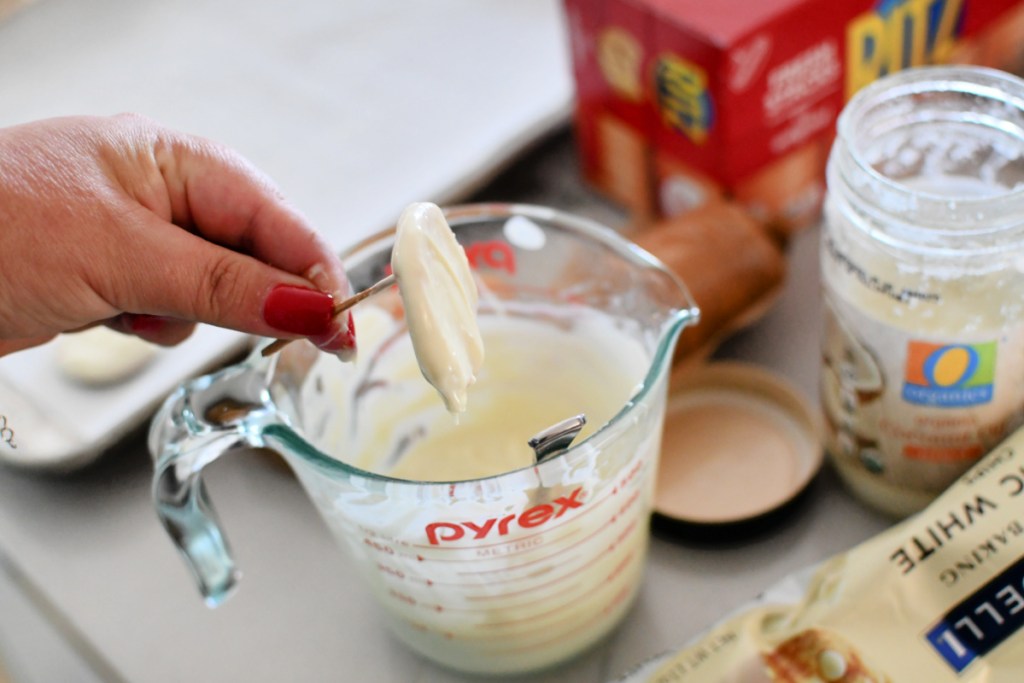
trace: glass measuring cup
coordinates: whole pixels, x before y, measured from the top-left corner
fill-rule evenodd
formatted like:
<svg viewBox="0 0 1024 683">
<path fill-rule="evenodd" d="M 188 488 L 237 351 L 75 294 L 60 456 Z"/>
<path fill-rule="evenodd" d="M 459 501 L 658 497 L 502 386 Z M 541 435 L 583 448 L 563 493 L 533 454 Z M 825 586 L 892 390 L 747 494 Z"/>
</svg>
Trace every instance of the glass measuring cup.
<svg viewBox="0 0 1024 683">
<path fill-rule="evenodd" d="M 456 425 L 414 365 L 396 290 L 374 296 L 358 306 L 359 359 L 346 365 L 299 342 L 266 359 L 257 351 L 240 364 L 184 384 L 169 397 L 153 421 L 149 442 L 155 461 L 154 496 L 158 514 L 188 564 L 208 604 L 219 604 L 237 582 L 237 573 L 201 479 L 202 468 L 225 453 L 247 447 L 273 448 L 287 461 L 386 614 L 395 633 L 416 651 L 449 667 L 476 673 L 513 673 L 541 668 L 571 657 L 606 635 L 625 614 L 640 584 L 649 534 L 648 522 L 672 351 L 679 333 L 699 315 L 685 287 L 656 260 L 614 232 L 585 219 L 538 207 L 482 204 L 451 208 L 445 213 L 475 272 L 481 290 L 480 313 L 487 358 L 469 397 L 469 408 Z M 388 273 L 394 233 L 390 230 L 359 243 L 342 256 L 355 291 L 366 288 Z M 588 426 L 568 449 L 536 464 L 526 442 L 536 433 L 579 412 L 587 414 Z M 442 482 L 399 478 L 399 471 L 420 448 L 428 469 L 469 464 L 491 469 Z"/>
</svg>

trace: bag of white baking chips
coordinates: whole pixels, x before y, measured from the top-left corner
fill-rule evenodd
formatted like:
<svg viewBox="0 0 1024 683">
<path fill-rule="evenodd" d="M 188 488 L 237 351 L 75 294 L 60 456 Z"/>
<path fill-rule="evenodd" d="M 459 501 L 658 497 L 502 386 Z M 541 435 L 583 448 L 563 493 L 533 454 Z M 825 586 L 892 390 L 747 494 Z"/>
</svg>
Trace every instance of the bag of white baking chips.
<svg viewBox="0 0 1024 683">
<path fill-rule="evenodd" d="M 793 576 L 723 621 L 685 649 L 647 663 L 619 680 L 639 683 L 1024 683 L 1024 428 L 996 448 L 925 510 L 870 540 L 800 576 Z"/>
</svg>

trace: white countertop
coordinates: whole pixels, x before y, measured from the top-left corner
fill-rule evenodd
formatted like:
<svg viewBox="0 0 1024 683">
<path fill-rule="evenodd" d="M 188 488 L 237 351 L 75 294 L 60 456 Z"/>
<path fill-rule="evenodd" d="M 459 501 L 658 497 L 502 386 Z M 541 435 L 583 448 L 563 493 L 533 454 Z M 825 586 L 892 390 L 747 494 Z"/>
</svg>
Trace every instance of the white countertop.
<svg viewBox="0 0 1024 683">
<path fill-rule="evenodd" d="M 165 124 L 232 145 L 271 176 L 291 202 L 339 247 L 392 224 L 406 203 L 427 199 L 440 202 L 465 194 L 526 143 L 568 114 L 572 84 L 559 0 L 431 0 L 425 3 L 396 0 L 179 0 L 170 3 L 153 0 L 36 0 L 0 23 L 0 126 L 58 115 L 139 112 Z"/>
<path fill-rule="evenodd" d="M 527 73 L 535 52 L 559 48 L 548 19 L 557 3 L 537 0 L 410 3 L 371 1 L 341 3 L 353 20 L 341 21 L 333 4 L 295 1 L 289 3 L 255 2 L 89 2 L 41 0 L 0 24 L 0 125 L 56 112 L 89 101 L 96 112 L 134 109 L 132 100 L 148 102 L 147 113 L 174 125 L 228 140 L 270 171 L 319 225 L 342 225 L 338 240 L 382 226 L 407 199 L 459 198 L 552 120 L 538 115 L 528 131 L 522 113 L 475 109 L 461 128 L 460 161 L 408 155 L 402 128 L 432 101 L 404 99 L 389 89 L 397 62 L 352 64 L 341 58 L 344 43 L 368 40 L 377 26 L 393 47 L 416 44 L 433 30 L 433 38 L 465 48 L 456 58 L 476 75 L 454 80 L 439 96 L 473 109 L 492 77 L 523 93 L 532 86 L 519 68 L 493 73 L 482 63 L 493 50 L 512 50 Z M 227 457 L 207 470 L 206 481 L 245 577 L 233 599 L 212 612 L 202 604 L 189 575 L 154 514 L 150 496 L 151 467 L 139 429 L 85 470 L 60 478 L 0 468 L 0 570 L 45 617 L 100 680 L 163 683 L 194 681 L 259 683 L 344 681 L 437 683 L 475 680 L 445 671 L 411 654 L 385 631 L 376 609 L 295 480 L 271 457 L 260 453 Z M 655 538 L 642 593 L 626 620 L 607 643 L 560 669 L 527 680 L 602 683 L 662 651 L 674 649 L 787 574 L 849 547 L 885 528 L 888 521 L 866 510 L 842 490 L 830 468 L 825 470 L 794 517 L 751 540 L 711 547 Z M 817 396 L 819 306 L 816 230 L 800 234 L 790 249 L 791 268 L 784 296 L 764 320 L 733 338 L 719 355 L 756 361 L 783 373 L 812 397 Z M 590 212 L 585 192 L 550 186 L 526 195 L 478 198 L 544 200 L 560 208 Z M 479 29 L 481 19 L 512 29 L 542 25 L 537 42 L 506 45 Z M 354 129 L 330 114 L 361 108 L 374 114 Z M 202 70 L 213 54 L 217 66 L 191 86 L 174 76 L 182 69 Z M 564 144 L 553 152 L 563 182 L 578 183 L 573 166 L 564 162 Z M 358 142 L 380 126 L 397 132 L 366 150 Z M 564 116 L 564 83 L 540 110 Z M 507 116 L 509 128 L 499 135 L 476 118 Z M 92 92 L 88 80 L 97 68 L 108 74 L 102 91 Z M 409 174 L 399 197 L 386 192 L 393 175 Z M 352 210 L 350 199 L 370 193 L 381 199 Z M 452 19 L 440 28 L 424 23 L 429 14 Z M 139 50 L 133 63 L 122 64 L 128 48 Z M 9 74 L 15 62 L 25 67 L 17 79 Z M 11 92 L 21 93 L 23 107 L 12 105 Z M 533 162 L 552 173 L 544 156 Z M 238 75 L 222 83 L 213 73 Z M 438 56 L 415 50 L 425 62 Z M 6 615 L 0 590 L 0 625 Z M 417 59 L 400 64 L 416 71 Z M 255 62 L 260 80 L 249 80 Z"/>
</svg>

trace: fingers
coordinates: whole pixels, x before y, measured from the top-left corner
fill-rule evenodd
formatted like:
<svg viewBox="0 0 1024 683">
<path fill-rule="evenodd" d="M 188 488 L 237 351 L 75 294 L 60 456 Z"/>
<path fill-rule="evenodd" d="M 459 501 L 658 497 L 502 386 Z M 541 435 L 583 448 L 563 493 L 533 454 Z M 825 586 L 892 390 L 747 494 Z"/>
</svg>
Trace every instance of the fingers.
<svg viewBox="0 0 1024 683">
<path fill-rule="evenodd" d="M 160 344 L 173 344 L 189 336 L 194 320 L 264 336 L 311 337 L 320 347 L 343 355 L 354 350 L 354 331 L 348 314 L 335 321 L 330 314 L 334 298 L 347 296 L 350 287 L 339 259 L 299 213 L 286 205 L 270 181 L 236 153 L 214 143 L 167 130 L 140 116 L 56 119 L 22 127 L 2 136 L 0 179 L 7 188 L 0 208 L 4 286 L 0 292 L 0 314 L 0 354 L 42 343 L 46 336 L 119 317 L 109 325 Z"/>
<path fill-rule="evenodd" d="M 12 353 L 41 345 L 51 340 L 54 335 L 22 339 L 0 339 L 0 357 Z"/>
<path fill-rule="evenodd" d="M 169 194 L 174 217 L 188 222 L 200 235 L 213 242 L 247 254 L 264 263 L 286 272 L 299 275 L 308 282 L 290 282 L 292 286 L 312 287 L 339 300 L 352 293 L 340 260 L 330 247 L 299 213 L 285 203 L 271 182 L 238 154 L 221 146 L 193 138 L 173 138 L 156 144 L 155 155 Z M 319 347 L 347 360 L 355 353 L 355 330 L 350 312 L 340 320 L 303 319 L 301 315 L 322 315 L 326 303 L 321 299 L 318 309 L 311 295 L 292 290 L 271 288 L 263 298 L 263 321 L 277 332 L 307 336 Z M 219 268 L 235 268 L 226 261 Z"/>
<path fill-rule="evenodd" d="M 256 334 L 310 338 L 315 344 L 344 358 L 354 352 L 354 331 L 349 314 L 336 322 L 330 315 L 332 297 L 343 298 L 349 294 L 349 284 L 338 256 L 298 212 L 288 206 L 270 180 L 236 152 L 216 143 L 164 129 L 141 116 L 115 117 L 115 122 L 144 154 L 114 153 L 111 175 L 133 207 L 142 206 L 167 227 L 169 222 L 195 232 L 154 230 L 159 225 L 143 219 L 145 236 L 157 238 L 145 247 L 149 255 L 160 254 L 159 264 L 146 257 L 145 273 L 137 257 L 132 263 L 132 277 L 146 276 L 148 283 L 129 297 L 143 308 L 124 307 L 120 310 L 154 312 L 148 304 L 158 300 L 168 316 L 184 317 Z M 171 339 L 175 331 L 149 332 L 161 339 Z M 157 273 L 168 284 L 161 292 L 156 282 Z M 133 253 L 142 247 L 132 233 Z M 129 278 L 122 278 L 119 288 L 133 285 Z"/>
<path fill-rule="evenodd" d="M 348 313 L 335 320 L 332 311 L 334 296 L 316 288 L 313 282 L 281 270 L 251 257 L 214 244 L 200 237 L 166 224 L 150 213 L 140 211 L 136 219 L 142 223 L 129 240 L 124 240 L 115 259 L 121 266 L 118 272 L 106 275 L 112 286 L 108 295 L 119 310 L 140 311 L 163 317 L 204 322 L 257 335 L 289 338 L 308 337 L 321 348 L 343 357 L 350 356 L 356 344 Z M 162 329 L 126 330 L 142 336 L 148 333 L 162 340 L 182 330 L 162 321 Z M 123 325 L 155 325 L 153 318 L 136 316 L 122 321 Z M 313 277 L 325 282 L 324 276 L 314 272 Z"/>
<path fill-rule="evenodd" d="M 334 354 L 344 361 L 352 361 L 356 352 L 356 331 L 351 311 L 345 311 L 332 321 L 332 326 L 326 334 L 311 336 L 311 341 L 320 349 Z M 306 278 L 315 285 L 318 290 L 331 293 L 335 303 L 351 294 L 347 279 L 341 267 L 340 261 L 335 260 L 326 264 L 316 264 L 305 273 Z"/>
<path fill-rule="evenodd" d="M 195 330 L 195 323 L 172 318 L 142 314 L 131 314 L 125 313 L 108 320 L 105 324 L 112 329 L 125 334 L 131 334 L 151 343 L 163 346 L 174 346 L 186 340 Z"/>
<path fill-rule="evenodd" d="M 156 143 L 155 155 L 170 197 L 174 221 L 180 224 L 185 221 L 208 240 L 245 253 L 282 270 L 312 279 L 317 288 L 337 296 L 348 296 L 349 285 L 340 261 L 329 246 L 298 212 L 286 204 L 270 180 L 238 154 L 213 143 L 193 138 L 173 138 Z"/>
</svg>

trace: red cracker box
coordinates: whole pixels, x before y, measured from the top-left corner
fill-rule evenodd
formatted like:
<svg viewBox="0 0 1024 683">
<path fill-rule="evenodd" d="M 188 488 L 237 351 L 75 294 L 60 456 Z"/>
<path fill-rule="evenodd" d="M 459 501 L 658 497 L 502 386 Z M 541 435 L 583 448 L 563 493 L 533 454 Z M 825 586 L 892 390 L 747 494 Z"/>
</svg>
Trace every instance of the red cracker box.
<svg viewBox="0 0 1024 683">
<path fill-rule="evenodd" d="M 650 59 L 643 37 L 648 35 L 651 22 L 648 8 L 639 0 L 577 0 L 566 3 L 573 23 L 571 27 L 577 95 L 577 135 L 584 168 L 589 179 L 614 199 L 644 215 L 651 212 L 653 186 L 649 173 L 651 103 L 649 89 L 641 75 Z"/>
<path fill-rule="evenodd" d="M 911 66 L 933 63 L 973 63 L 1020 72 L 1024 58 L 1024 0 L 565 0 L 577 87 L 576 128 L 584 172 L 592 183 L 629 208 L 640 222 L 679 214 L 718 201 L 736 201 L 784 238 L 817 219 L 824 192 L 824 168 L 840 109 L 853 93 L 882 75 Z"/>
</svg>

